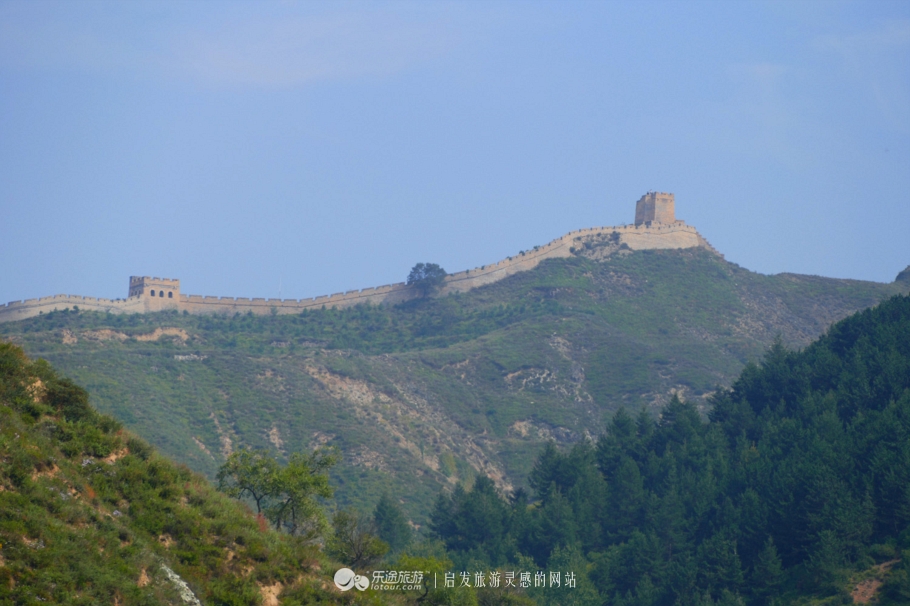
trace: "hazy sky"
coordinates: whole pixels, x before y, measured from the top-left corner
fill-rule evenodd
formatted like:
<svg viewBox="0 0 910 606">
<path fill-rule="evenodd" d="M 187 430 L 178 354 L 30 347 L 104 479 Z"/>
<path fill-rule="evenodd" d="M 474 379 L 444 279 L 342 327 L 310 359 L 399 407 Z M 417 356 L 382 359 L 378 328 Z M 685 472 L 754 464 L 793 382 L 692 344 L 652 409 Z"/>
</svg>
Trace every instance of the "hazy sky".
<svg viewBox="0 0 910 606">
<path fill-rule="evenodd" d="M 761 273 L 796 272 L 888 282 L 910 262 L 910 2 L 624 2 L 71 2 L 0 2 L 0 302 L 61 293 L 125 298 L 130 274 L 180 278 L 188 294 L 300 298 L 401 281 L 416 262 L 437 262 L 450 272 L 487 264 L 579 228 L 633 222 L 635 201 L 649 189 L 676 193 L 677 216 L 695 226 L 729 260 Z"/>
</svg>

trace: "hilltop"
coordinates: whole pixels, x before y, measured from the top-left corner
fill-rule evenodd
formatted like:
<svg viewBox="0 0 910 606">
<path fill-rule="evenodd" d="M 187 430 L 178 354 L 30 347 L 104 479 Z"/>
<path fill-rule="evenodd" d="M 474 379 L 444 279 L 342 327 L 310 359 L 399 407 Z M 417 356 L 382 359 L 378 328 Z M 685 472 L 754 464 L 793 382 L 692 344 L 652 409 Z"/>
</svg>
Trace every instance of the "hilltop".
<svg viewBox="0 0 910 606">
<path fill-rule="evenodd" d="M 57 295 L 11 302 L 0 306 L 0 323 L 25 319 L 52 312 L 76 309 L 118 314 L 128 314 L 173 311 L 195 314 L 220 314 L 251 313 L 263 315 L 297 314 L 309 310 L 327 308 L 341 309 L 359 305 L 399 304 L 422 296 L 420 290 L 404 282 L 299 300 L 293 299 L 238 298 L 181 294 L 181 280 L 146 276 L 131 276 L 127 299 L 111 299 L 74 295 Z M 587 250 L 596 250 L 601 257 L 617 251 L 702 248 L 720 255 L 693 227 L 675 218 L 675 203 L 673 194 L 649 192 L 636 203 L 635 225 L 598 227 L 576 230 L 552 241 L 491 264 L 445 276 L 438 294 L 442 296 L 468 291 L 499 281 L 517 273 L 532 269 L 547 259 L 566 258 Z"/>
<path fill-rule="evenodd" d="M 779 334 L 787 347 L 802 348 L 834 322 L 910 287 L 905 281 L 887 284 L 786 274 L 767 276 L 745 270 L 703 247 L 632 251 L 608 237 L 575 249 L 569 257 L 546 259 L 530 269 L 478 288 L 433 299 L 415 299 L 394 305 L 361 305 L 344 309 L 313 309 L 292 315 L 195 315 L 173 312 L 121 315 L 69 310 L 0 325 L 0 336 L 49 361 L 88 388 L 97 406 L 174 458 L 211 477 L 228 452 L 243 446 L 267 447 L 281 455 L 323 444 L 336 445 L 344 456 L 334 475 L 339 500 L 369 511 L 384 489 L 399 495 L 414 522 L 422 525 L 439 489 L 486 473 L 504 490 L 524 483 L 535 455 L 549 439 L 566 445 L 596 435 L 619 406 L 656 412 L 676 393 L 705 409 L 707 395 L 717 386 L 729 386 L 748 361 L 758 359 Z"/>
</svg>

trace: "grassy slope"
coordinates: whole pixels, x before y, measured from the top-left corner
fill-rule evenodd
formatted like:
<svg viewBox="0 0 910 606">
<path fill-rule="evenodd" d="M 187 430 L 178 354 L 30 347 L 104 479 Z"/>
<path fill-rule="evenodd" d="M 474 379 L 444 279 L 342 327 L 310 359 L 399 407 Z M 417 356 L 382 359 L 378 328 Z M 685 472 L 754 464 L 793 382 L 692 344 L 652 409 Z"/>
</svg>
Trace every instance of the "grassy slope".
<svg viewBox="0 0 910 606">
<path fill-rule="evenodd" d="M 370 508 L 384 489 L 399 495 L 415 520 L 421 522 L 438 488 L 482 470 L 506 485 L 525 477 L 543 440 L 571 441 L 600 430 L 604 416 L 620 405 L 659 407 L 674 390 L 696 399 L 718 384 L 726 385 L 780 333 L 789 346 L 804 346 L 834 321 L 902 290 L 907 286 L 790 275 L 764 276 L 750 272 L 701 250 L 639 252 L 596 262 L 583 257 L 545 262 L 536 269 L 465 294 L 389 308 L 316 311 L 301 316 L 220 318 L 162 314 L 140 316 L 58 313 L 0 327 L 0 336 L 19 342 L 30 355 L 42 355 L 89 389 L 96 405 L 176 459 L 211 476 L 228 449 L 244 445 L 274 448 L 287 454 L 325 441 L 339 446 L 346 457 L 334 477 L 340 502 Z M 160 326 L 182 329 L 186 334 L 139 341 Z M 125 336 L 106 340 L 105 328 Z M 193 353 L 205 359 L 176 359 Z"/>
<path fill-rule="evenodd" d="M 78 411 L 79 389 L 58 379 L 46 364 L 31 364 L 17 348 L 0 343 L 0 604 L 182 604 L 181 596 L 162 565 L 176 572 L 205 604 L 257 604 L 270 588 L 286 605 L 318 602 L 351 603 L 359 596 L 342 596 L 325 588 L 331 586 L 330 565 L 316 548 L 270 530 L 263 530 L 245 506 L 214 491 L 205 478 L 156 454 L 147 444 L 119 428 L 117 421 L 89 410 Z M 62 384 L 70 393 L 53 399 L 48 395 Z"/>
</svg>

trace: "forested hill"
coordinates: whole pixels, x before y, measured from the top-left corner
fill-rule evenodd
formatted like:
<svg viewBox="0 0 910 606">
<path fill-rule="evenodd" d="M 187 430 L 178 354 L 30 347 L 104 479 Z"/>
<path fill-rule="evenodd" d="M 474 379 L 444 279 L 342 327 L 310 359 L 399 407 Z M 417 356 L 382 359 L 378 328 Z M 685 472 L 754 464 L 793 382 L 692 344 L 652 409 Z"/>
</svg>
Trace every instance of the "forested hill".
<svg viewBox="0 0 910 606">
<path fill-rule="evenodd" d="M 710 418 L 704 421 L 692 404 L 673 399 L 657 418 L 620 409 L 596 444 L 582 443 L 563 453 L 552 445 L 538 458 L 529 480 L 534 492 L 502 499 L 487 480 L 439 497 L 430 525 L 460 561 L 500 563 L 532 558 L 536 566 L 570 565 L 588 570 L 590 602 L 614 605 L 852 603 L 851 593 L 878 589 L 879 604 L 910 604 L 910 297 L 898 296 L 839 323 L 804 351 L 794 352 L 776 342 L 759 365 L 748 365 L 730 389 L 721 389 L 712 396 Z"/>
<path fill-rule="evenodd" d="M 230 452 L 243 447 L 268 448 L 281 458 L 322 445 L 337 446 L 343 457 L 334 474 L 339 501 L 370 511 L 388 486 L 400 495 L 414 523 L 424 524 L 438 490 L 482 474 L 493 478 L 500 490 L 523 485 L 535 456 L 549 439 L 567 446 L 586 436 L 595 437 L 618 407 L 657 413 L 675 392 L 705 409 L 707 397 L 717 385 L 729 386 L 749 360 L 757 360 L 779 334 L 790 348 L 805 347 L 835 321 L 910 288 L 908 280 L 884 284 L 789 274 L 764 276 L 736 266 L 703 249 L 630 252 L 607 244 L 580 249 L 573 258 L 547 260 L 534 269 L 459 295 L 415 300 L 403 305 L 317 310 L 294 316 L 189 316 L 172 313 L 116 316 L 70 309 L 0 326 L 0 337 L 20 344 L 31 357 L 43 357 L 89 390 L 94 404 L 170 456 L 211 477 Z"/>
</svg>

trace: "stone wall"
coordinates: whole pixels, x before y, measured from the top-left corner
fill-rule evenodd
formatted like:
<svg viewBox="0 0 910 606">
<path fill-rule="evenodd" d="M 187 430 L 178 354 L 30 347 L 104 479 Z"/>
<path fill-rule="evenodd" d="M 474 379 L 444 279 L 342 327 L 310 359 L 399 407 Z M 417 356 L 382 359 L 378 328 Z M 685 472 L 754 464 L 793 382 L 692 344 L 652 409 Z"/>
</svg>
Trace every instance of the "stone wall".
<svg viewBox="0 0 910 606">
<path fill-rule="evenodd" d="M 325 307 L 346 308 L 362 303 L 377 304 L 395 304 L 415 297 L 416 293 L 404 283 L 400 283 L 299 300 L 221 297 L 180 294 L 179 280 L 133 276 L 130 280 L 130 298 L 114 300 L 65 295 L 13 302 L 0 307 L 0 322 L 20 320 L 56 310 L 71 308 L 116 313 L 143 313 L 166 310 L 184 311 L 195 314 L 223 313 L 288 314 Z M 439 295 L 466 291 L 498 281 L 522 271 L 530 270 L 546 259 L 572 256 L 576 248 L 581 248 L 586 239 L 606 235 L 633 250 L 703 247 L 719 254 L 694 228 L 681 221 L 669 223 L 599 227 L 576 230 L 548 243 L 492 264 L 448 275 Z"/>
<path fill-rule="evenodd" d="M 192 295 L 181 295 L 180 309 L 193 313 L 225 313 L 230 314 L 252 312 L 258 314 L 282 314 L 299 313 L 306 309 L 318 309 L 324 307 L 346 308 L 362 303 L 379 304 L 390 304 L 405 301 L 413 297 L 413 292 L 404 282 L 390 285 L 362 289 L 298 300 L 294 299 L 239 298 Z"/>
<path fill-rule="evenodd" d="M 532 269 L 545 259 L 571 256 L 574 248 L 585 238 L 603 234 L 618 234 L 619 242 L 634 250 L 704 247 L 719 255 L 698 233 L 696 229 L 680 221 L 667 225 L 636 226 L 632 225 L 588 228 L 574 231 L 548 243 L 492 264 L 447 275 L 439 296 L 459 292 L 463 292 L 498 281 L 519 272 Z M 396 304 L 415 297 L 415 292 L 404 283 L 383 286 L 299 300 L 233 298 L 192 295 L 181 295 L 180 308 L 192 313 L 227 313 L 286 314 L 324 307 L 346 308 L 362 303 L 379 304 Z"/>
<path fill-rule="evenodd" d="M 131 297 L 127 299 L 108 299 L 70 295 L 57 295 L 42 298 L 11 302 L 0 306 L 0 322 L 16 321 L 55 311 L 77 308 L 85 310 L 115 313 L 143 313 L 148 311 L 141 297 Z"/>
</svg>

